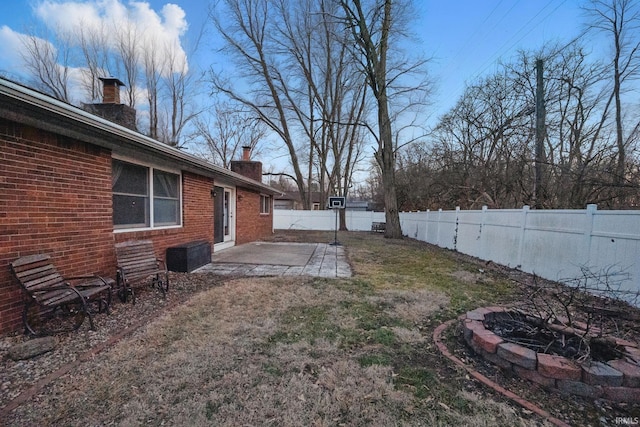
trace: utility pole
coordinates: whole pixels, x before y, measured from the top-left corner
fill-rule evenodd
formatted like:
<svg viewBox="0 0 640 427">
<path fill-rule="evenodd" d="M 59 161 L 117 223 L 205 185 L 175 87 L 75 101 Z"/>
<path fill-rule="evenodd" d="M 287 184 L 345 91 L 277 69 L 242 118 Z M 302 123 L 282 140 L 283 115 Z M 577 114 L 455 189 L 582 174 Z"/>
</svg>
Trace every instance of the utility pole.
<svg viewBox="0 0 640 427">
<path fill-rule="evenodd" d="M 542 166 L 544 159 L 544 141 L 546 130 L 546 115 L 544 97 L 543 59 L 538 59 L 536 62 L 536 116 L 535 151 L 534 174 L 534 181 L 532 198 L 534 208 L 538 209 L 542 207 L 541 195 L 542 177 Z"/>
</svg>

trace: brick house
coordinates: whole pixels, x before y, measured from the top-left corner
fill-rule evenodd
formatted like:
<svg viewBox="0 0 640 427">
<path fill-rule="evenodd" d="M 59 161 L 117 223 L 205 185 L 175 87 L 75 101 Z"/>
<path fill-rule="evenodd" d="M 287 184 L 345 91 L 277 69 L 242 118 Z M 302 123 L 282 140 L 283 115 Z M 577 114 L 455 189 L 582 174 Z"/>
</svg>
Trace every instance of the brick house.
<svg viewBox="0 0 640 427">
<path fill-rule="evenodd" d="M 210 242 L 213 251 L 266 237 L 273 232 L 272 204 L 274 195 L 280 193 L 261 182 L 261 163 L 250 161 L 248 152 L 228 170 L 151 139 L 132 129 L 129 107 L 119 103 L 119 88 L 116 80 L 115 93 L 108 88 L 114 79 L 105 79 L 104 104 L 83 109 L 72 106 L 26 87 L 0 78 L 0 335 L 20 329 L 23 304 L 22 291 L 10 276 L 9 263 L 18 257 L 39 253 L 48 253 L 63 275 L 70 276 L 91 272 L 114 278 L 116 265 L 114 244 L 124 240 L 152 239 L 158 257 L 165 259 L 166 248 L 198 240 Z M 121 125 L 99 116 L 114 113 L 129 120 Z"/>
</svg>

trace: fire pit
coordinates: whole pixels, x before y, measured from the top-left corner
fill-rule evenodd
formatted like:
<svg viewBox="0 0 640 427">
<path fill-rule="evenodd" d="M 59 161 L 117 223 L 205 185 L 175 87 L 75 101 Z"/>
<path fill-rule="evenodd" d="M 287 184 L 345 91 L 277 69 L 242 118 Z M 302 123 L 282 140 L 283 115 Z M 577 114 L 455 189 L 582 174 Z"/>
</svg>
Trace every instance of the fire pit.
<svg viewBox="0 0 640 427">
<path fill-rule="evenodd" d="M 603 398 L 619 402 L 640 403 L 640 349 L 638 344 L 613 337 L 594 337 L 574 325 L 570 328 L 560 324 L 546 324 L 541 319 L 501 307 L 486 307 L 467 312 L 462 318 L 465 342 L 479 355 L 503 369 L 513 372 L 520 377 L 534 382 L 544 387 L 589 398 Z M 590 345 L 585 347 L 584 336 L 589 336 Z"/>
</svg>

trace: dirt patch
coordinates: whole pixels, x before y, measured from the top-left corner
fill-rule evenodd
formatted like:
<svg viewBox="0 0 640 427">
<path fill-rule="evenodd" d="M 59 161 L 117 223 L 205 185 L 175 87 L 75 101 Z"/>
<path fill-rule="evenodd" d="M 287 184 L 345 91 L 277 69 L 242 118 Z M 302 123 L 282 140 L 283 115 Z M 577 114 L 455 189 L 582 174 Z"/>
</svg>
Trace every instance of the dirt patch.
<svg viewBox="0 0 640 427">
<path fill-rule="evenodd" d="M 458 280 L 468 284 L 475 284 L 484 283 L 492 279 L 482 272 L 471 272 L 464 270 L 454 271 L 451 275 Z"/>
<path fill-rule="evenodd" d="M 441 293 L 423 289 L 411 290 L 383 289 L 376 295 L 366 299 L 377 304 L 387 304 L 385 311 L 392 316 L 403 320 L 412 325 L 420 324 L 425 318 L 433 314 L 447 306 L 449 302 L 449 298 L 445 295 Z"/>
</svg>

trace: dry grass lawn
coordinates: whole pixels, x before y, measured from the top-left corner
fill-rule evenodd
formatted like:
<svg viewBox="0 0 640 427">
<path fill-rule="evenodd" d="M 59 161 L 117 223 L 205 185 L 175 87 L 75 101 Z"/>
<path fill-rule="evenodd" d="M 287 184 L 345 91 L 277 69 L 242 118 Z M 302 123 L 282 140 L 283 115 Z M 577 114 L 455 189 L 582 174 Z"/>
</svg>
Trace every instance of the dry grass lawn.
<svg viewBox="0 0 640 427">
<path fill-rule="evenodd" d="M 49 385 L 41 395 L 16 409 L 8 425 L 122 426 L 159 425 L 207 426 L 214 425 L 245 426 L 371 426 L 418 425 L 519 426 L 546 425 L 544 421 L 475 383 L 438 353 L 430 338 L 434 326 L 478 305 L 499 303 L 513 298 L 517 288 L 506 279 L 478 273 L 477 265 L 460 263 L 446 253 L 410 240 L 395 242 L 367 233 L 344 233 L 340 236 L 356 274 L 351 279 L 289 278 L 242 278 L 209 288 L 81 367 Z M 331 241 L 330 235 L 307 233 L 277 239 Z"/>
</svg>

